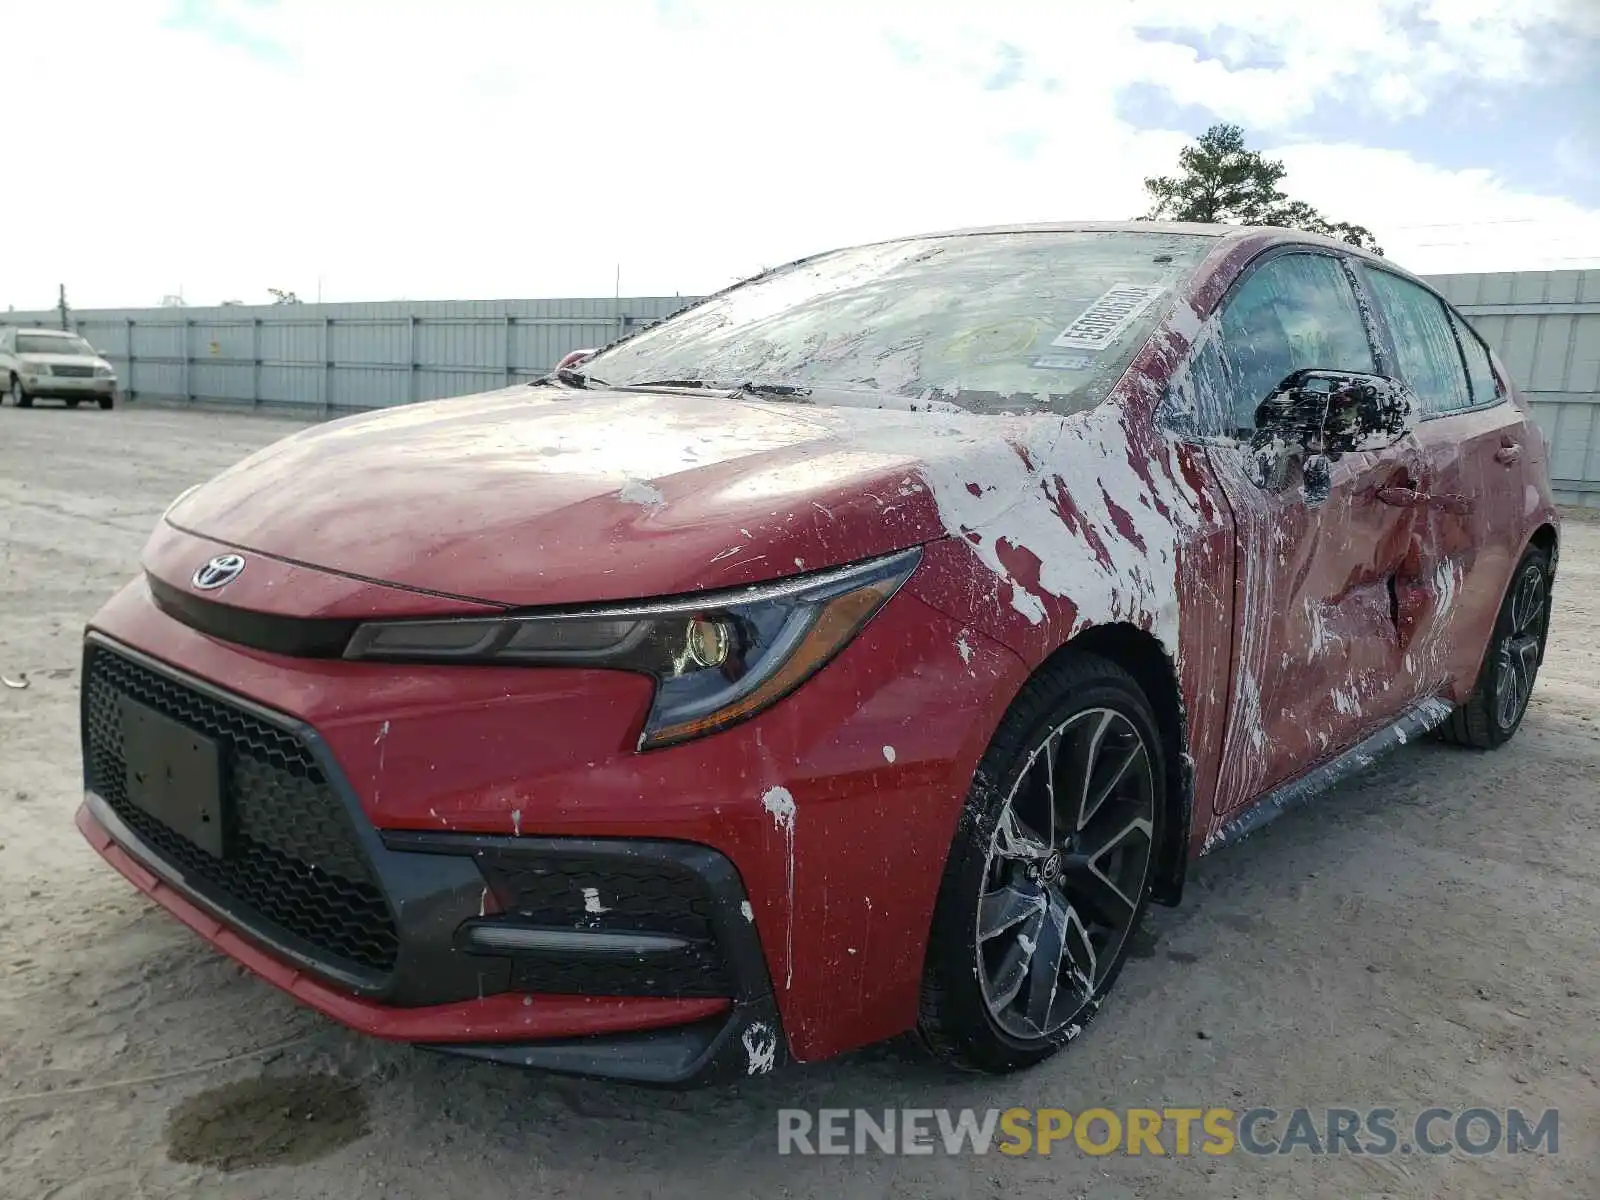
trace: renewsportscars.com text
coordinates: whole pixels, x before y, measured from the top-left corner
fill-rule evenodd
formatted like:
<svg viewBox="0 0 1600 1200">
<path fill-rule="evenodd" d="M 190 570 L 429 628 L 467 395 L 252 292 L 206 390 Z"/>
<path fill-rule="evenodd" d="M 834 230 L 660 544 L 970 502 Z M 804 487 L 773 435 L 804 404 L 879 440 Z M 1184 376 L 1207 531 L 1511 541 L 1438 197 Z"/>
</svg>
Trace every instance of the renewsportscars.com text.
<svg viewBox="0 0 1600 1200">
<path fill-rule="evenodd" d="M 1096 1107 L 1075 1112 L 1060 1108 L 962 1109 L 783 1109 L 778 1111 L 778 1151 L 780 1155 L 963 1154 L 1047 1155 L 1058 1151 L 1096 1156 L 1120 1153 L 1130 1155 L 1409 1155 L 1559 1153 L 1559 1112 L 1429 1107 L 1408 1118 L 1392 1107 L 1311 1109 L 1166 1107 L 1115 1109 Z"/>
</svg>

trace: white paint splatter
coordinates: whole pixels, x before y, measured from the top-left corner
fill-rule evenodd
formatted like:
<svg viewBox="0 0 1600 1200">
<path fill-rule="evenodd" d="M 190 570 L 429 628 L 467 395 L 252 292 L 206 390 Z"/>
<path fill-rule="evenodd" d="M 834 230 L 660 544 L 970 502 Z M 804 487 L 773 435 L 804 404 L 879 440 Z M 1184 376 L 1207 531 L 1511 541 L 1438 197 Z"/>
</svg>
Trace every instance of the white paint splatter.
<svg viewBox="0 0 1600 1200">
<path fill-rule="evenodd" d="M 1344 687 L 1333 689 L 1330 694 L 1335 711 L 1343 715 L 1352 716 L 1359 715 L 1362 711 L 1359 696 L 1353 684 Z"/>
<path fill-rule="evenodd" d="M 629 478 L 618 492 L 618 498 L 624 502 L 651 508 L 658 508 L 666 505 L 665 497 L 657 487 L 647 481 Z"/>
<path fill-rule="evenodd" d="M 521 837 L 521 830 L 522 812 L 519 808 L 512 812 L 512 820 L 514 835 Z"/>
<path fill-rule="evenodd" d="M 889 764 L 893 764 L 896 760 L 896 753 L 895 748 L 891 745 L 885 745 L 882 749 L 883 756 Z"/>
<path fill-rule="evenodd" d="M 745 920 L 753 923 L 754 919 L 753 908 L 749 901 L 745 900 L 740 903 L 740 911 Z"/>
<path fill-rule="evenodd" d="M 1305 620 L 1309 636 L 1306 661 L 1311 664 L 1319 661 L 1328 653 L 1329 648 L 1336 639 L 1329 631 L 1321 602 L 1316 597 L 1308 596 L 1303 600 Z"/>
<path fill-rule="evenodd" d="M 1106 404 L 1088 413 L 1063 418 L 1031 417 L 1003 423 L 987 437 L 963 437 L 959 454 L 931 456 L 919 469 L 949 534 L 963 540 L 1010 592 L 1009 604 L 1035 625 L 1048 616 L 1044 596 L 1070 598 L 1077 614 L 1072 631 L 1090 624 L 1143 619 L 1171 653 L 1177 647 L 1177 546 L 1181 532 L 1198 523 L 1198 502 L 1191 488 L 1154 457 L 1140 463 L 1148 482 L 1131 462 L 1134 452 L 1120 407 Z M 1014 577 L 1006 563 L 1017 550 L 1039 563 L 1037 582 Z"/>
<path fill-rule="evenodd" d="M 775 1032 L 765 1023 L 755 1022 L 745 1029 L 740 1038 L 746 1051 L 748 1064 L 747 1075 L 752 1076 L 771 1072 L 774 1068 L 776 1059 L 777 1039 Z"/>
<path fill-rule="evenodd" d="M 973 652 L 971 647 L 967 640 L 964 632 L 956 638 L 955 647 L 964 664 L 970 664 Z"/>
<path fill-rule="evenodd" d="M 792 835 L 795 823 L 796 809 L 794 798 L 787 788 L 776 786 L 767 791 L 762 798 L 762 807 L 772 816 L 775 828 Z"/>
<path fill-rule="evenodd" d="M 583 887 L 581 890 L 584 902 L 585 913 L 596 915 L 606 913 L 610 909 L 602 903 L 598 889 L 594 887 Z"/>
<path fill-rule="evenodd" d="M 785 836 L 786 876 L 785 989 L 792 987 L 793 969 L 793 934 L 796 863 L 795 848 L 796 807 L 792 794 L 783 786 L 774 786 L 762 796 L 762 806 L 772 817 L 775 829 Z"/>
<path fill-rule="evenodd" d="M 375 808 L 379 805 L 381 798 L 381 790 L 386 754 L 386 741 L 390 728 L 390 721 L 384 720 L 375 738 L 374 745 L 378 746 L 378 756 L 373 779 L 373 804 Z"/>
</svg>

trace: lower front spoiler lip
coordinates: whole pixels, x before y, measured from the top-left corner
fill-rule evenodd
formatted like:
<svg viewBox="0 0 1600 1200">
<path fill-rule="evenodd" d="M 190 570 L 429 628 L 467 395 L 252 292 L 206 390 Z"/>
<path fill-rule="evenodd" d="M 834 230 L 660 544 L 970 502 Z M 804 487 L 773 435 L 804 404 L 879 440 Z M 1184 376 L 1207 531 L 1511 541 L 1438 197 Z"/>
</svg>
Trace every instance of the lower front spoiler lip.
<svg viewBox="0 0 1600 1200">
<path fill-rule="evenodd" d="M 510 992 L 443 1004 L 414 1007 L 385 1005 L 340 991 L 272 955 L 205 910 L 114 838 L 86 800 L 76 814 L 77 827 L 96 852 L 135 886 L 214 946 L 293 998 L 360 1033 L 473 1058 L 617 1080 L 673 1086 L 695 1085 L 766 1072 L 786 1061 L 787 1051 L 775 1003 L 769 993 L 738 1004 L 727 999 L 546 995 Z"/>
<path fill-rule="evenodd" d="M 419 1044 L 419 1048 L 463 1057 L 603 1079 L 669 1087 L 702 1086 L 767 1073 L 788 1061 L 776 1003 L 770 995 L 756 1000 L 734 1004 L 727 1015 L 684 1026 L 523 1043 L 487 1044 Z"/>
</svg>

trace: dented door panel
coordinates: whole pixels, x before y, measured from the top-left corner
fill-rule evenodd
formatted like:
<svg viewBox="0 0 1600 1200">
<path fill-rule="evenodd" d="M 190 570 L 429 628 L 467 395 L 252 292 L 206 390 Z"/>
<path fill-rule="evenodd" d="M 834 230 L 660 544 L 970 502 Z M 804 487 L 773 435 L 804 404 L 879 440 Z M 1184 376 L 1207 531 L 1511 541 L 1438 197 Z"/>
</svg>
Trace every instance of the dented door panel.
<svg viewBox="0 0 1600 1200">
<path fill-rule="evenodd" d="M 1381 488 L 1414 488 L 1425 473 L 1419 449 L 1408 441 L 1381 453 L 1349 454 L 1333 465 L 1329 497 L 1318 504 L 1307 503 L 1296 471 L 1281 491 L 1268 491 L 1250 482 L 1241 448 L 1213 446 L 1208 454 L 1234 513 L 1237 529 L 1235 648 L 1228 723 L 1216 789 L 1217 812 L 1227 812 L 1346 747 L 1389 719 L 1411 694 L 1396 620 L 1395 585 L 1411 548 L 1417 516 L 1414 508 L 1392 505 L 1377 498 Z"/>
<path fill-rule="evenodd" d="M 1415 435 L 1429 464 L 1429 503 L 1417 511 L 1416 534 L 1400 588 L 1401 632 L 1417 697 L 1441 693 L 1458 702 L 1470 693 L 1502 598 L 1502 594 L 1528 535 L 1521 513 L 1522 468 L 1519 462 L 1499 462 L 1495 455 L 1508 443 L 1519 443 L 1523 436 L 1520 413 L 1508 403 L 1425 421 Z"/>
</svg>

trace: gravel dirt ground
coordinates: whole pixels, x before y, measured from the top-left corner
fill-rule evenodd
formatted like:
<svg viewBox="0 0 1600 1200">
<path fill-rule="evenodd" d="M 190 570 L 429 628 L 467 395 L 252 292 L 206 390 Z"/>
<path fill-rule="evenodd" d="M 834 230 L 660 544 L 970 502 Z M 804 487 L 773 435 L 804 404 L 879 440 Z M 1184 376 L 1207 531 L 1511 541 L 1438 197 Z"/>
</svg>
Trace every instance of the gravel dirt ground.
<svg viewBox="0 0 1600 1200">
<path fill-rule="evenodd" d="M 667 1094 L 462 1063 L 350 1035 L 220 957 L 100 863 L 72 828 L 81 788 L 77 720 L 79 640 L 83 622 L 134 570 L 144 537 L 177 492 L 296 427 L 272 418 L 199 412 L 4 408 L 0 424 L 0 673 L 30 686 L 0 689 L 0 1193 L 7 1197 L 466 1197 L 947 1196 L 1598 1197 L 1600 1182 L 1600 522 L 1574 515 L 1566 527 L 1551 648 L 1525 725 L 1511 746 L 1487 756 L 1429 743 L 1408 748 L 1242 844 L 1198 863 L 1183 908 L 1158 911 L 1103 1017 L 1067 1055 L 1014 1078 L 951 1077 L 899 1043 L 720 1090 Z M 1068 1146 L 1047 1157 L 778 1157 L 776 1111 L 785 1107 L 1189 1106 L 1393 1106 L 1409 1116 L 1428 1106 L 1560 1109 L 1559 1153 L 1490 1156 L 1087 1157 Z"/>
</svg>

